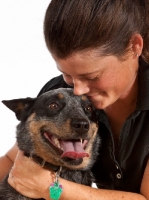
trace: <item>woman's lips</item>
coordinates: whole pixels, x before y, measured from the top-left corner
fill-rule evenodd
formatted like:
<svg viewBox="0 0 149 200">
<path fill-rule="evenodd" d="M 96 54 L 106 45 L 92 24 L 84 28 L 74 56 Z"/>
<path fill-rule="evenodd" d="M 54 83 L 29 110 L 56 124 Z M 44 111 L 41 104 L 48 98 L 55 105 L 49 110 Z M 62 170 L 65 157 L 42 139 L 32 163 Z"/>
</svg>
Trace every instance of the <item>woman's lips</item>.
<svg viewBox="0 0 149 200">
<path fill-rule="evenodd" d="M 105 93 L 104 92 L 100 92 L 100 93 L 92 95 L 87 95 L 88 99 L 92 102 L 96 102 L 96 103 L 102 100 L 101 99 L 104 95 L 105 97 Z"/>
<path fill-rule="evenodd" d="M 94 99 L 98 97 L 102 94 L 102 92 L 94 95 L 88 95 L 86 96 L 90 99 Z"/>
</svg>

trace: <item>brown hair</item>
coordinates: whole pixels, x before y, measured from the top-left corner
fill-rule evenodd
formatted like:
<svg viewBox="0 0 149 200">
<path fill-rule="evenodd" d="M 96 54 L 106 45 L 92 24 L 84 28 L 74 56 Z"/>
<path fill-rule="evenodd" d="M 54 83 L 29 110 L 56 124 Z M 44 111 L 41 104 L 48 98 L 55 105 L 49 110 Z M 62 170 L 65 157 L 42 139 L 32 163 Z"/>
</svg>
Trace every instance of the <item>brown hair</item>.
<svg viewBox="0 0 149 200">
<path fill-rule="evenodd" d="M 44 34 L 46 43 L 49 50 L 53 53 L 60 58 L 65 58 L 69 56 L 73 53 L 84 50 L 93 49 L 97 49 L 99 46 L 103 55 L 115 55 L 121 57 L 127 53 L 131 38 L 134 33 L 139 33 L 143 38 L 144 42 L 144 46 L 142 56 L 145 60 L 149 62 L 149 0 L 52 0 L 46 11 L 44 25 Z"/>
</svg>

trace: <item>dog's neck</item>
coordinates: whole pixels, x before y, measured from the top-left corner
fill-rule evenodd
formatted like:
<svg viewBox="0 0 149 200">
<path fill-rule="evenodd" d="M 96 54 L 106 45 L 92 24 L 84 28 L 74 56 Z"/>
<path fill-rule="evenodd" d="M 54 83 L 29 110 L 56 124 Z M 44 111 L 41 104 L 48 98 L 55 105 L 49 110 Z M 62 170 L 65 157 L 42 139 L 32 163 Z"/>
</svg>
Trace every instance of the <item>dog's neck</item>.
<svg viewBox="0 0 149 200">
<path fill-rule="evenodd" d="M 45 161 L 44 159 L 40 157 L 35 154 L 26 153 L 25 151 L 24 155 L 31 158 L 32 160 L 42 167 L 46 169 L 50 169 L 56 172 L 60 169 L 60 166 L 57 166 Z"/>
</svg>

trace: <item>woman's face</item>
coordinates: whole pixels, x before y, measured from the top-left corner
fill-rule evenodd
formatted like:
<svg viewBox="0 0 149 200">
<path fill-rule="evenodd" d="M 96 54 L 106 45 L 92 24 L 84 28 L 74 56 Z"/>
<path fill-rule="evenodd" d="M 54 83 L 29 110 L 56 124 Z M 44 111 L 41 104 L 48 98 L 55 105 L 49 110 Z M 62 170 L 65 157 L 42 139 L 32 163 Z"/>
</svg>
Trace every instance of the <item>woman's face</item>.
<svg viewBox="0 0 149 200">
<path fill-rule="evenodd" d="M 123 61 L 119 60 L 116 56 L 111 56 L 99 57 L 96 53 L 92 51 L 88 52 L 82 53 L 73 54 L 73 55 L 65 59 L 61 59 L 57 58 L 53 55 L 57 65 L 58 70 L 62 72 L 65 82 L 70 85 L 74 86 L 74 94 L 79 95 L 86 94 L 90 100 L 94 105 L 98 109 L 103 109 L 107 107 L 115 102 L 119 99 L 122 99 L 128 96 L 130 90 L 134 83 L 137 75 L 138 65 L 138 60 L 132 54 L 128 55 L 127 60 Z"/>
</svg>

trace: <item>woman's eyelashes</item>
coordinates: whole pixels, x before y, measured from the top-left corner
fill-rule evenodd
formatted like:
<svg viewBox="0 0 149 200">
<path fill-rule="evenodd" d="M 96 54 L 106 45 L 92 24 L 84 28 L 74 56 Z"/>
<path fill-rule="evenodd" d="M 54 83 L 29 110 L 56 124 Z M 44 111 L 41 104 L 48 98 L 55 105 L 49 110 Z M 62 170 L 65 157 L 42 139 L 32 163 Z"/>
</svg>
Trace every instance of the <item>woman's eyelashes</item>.
<svg viewBox="0 0 149 200">
<path fill-rule="evenodd" d="M 99 80 L 99 75 L 92 77 L 86 77 L 86 80 L 91 81 L 95 81 Z"/>
</svg>

